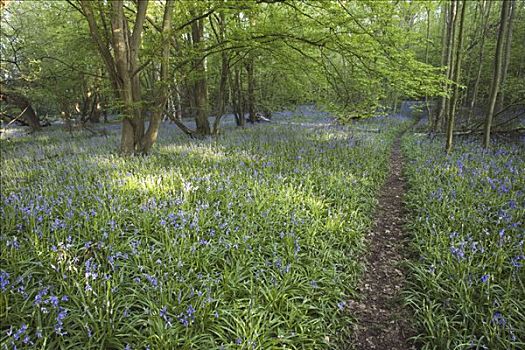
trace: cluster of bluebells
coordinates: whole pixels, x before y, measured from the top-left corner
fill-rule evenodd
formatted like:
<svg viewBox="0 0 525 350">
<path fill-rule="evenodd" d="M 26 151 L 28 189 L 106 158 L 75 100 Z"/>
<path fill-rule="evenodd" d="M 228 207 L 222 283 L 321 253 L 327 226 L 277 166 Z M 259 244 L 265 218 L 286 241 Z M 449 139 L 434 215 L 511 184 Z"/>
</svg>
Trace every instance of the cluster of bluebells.
<svg viewBox="0 0 525 350">
<path fill-rule="evenodd" d="M 451 344 L 458 345 L 467 342 L 460 330 L 468 327 L 472 332 L 484 335 L 476 346 L 486 346 L 490 348 L 504 344 L 508 349 L 525 340 L 525 330 L 518 326 L 525 324 L 525 291 L 517 286 L 523 285 L 523 270 L 525 231 L 525 156 L 525 147 L 521 144 L 503 144 L 493 150 L 482 149 L 479 145 L 479 140 L 458 140 L 455 152 L 449 155 L 444 155 L 439 139 L 433 140 L 411 136 L 405 143 L 405 150 L 409 157 L 408 178 L 411 187 L 407 201 L 412 211 L 412 225 L 415 237 L 414 247 L 420 252 L 420 258 L 416 266 L 423 265 L 423 269 L 417 268 L 413 270 L 424 293 L 413 293 L 420 303 L 438 303 L 446 306 L 439 310 L 439 315 L 421 315 L 421 317 L 445 317 L 457 325 Z M 461 310 L 472 310 L 471 315 L 460 314 Z M 432 324 L 436 321 L 424 319 L 421 324 Z M 451 340 L 436 339 L 436 344 Z M 431 271 L 430 275 L 423 275 L 421 271 Z M 431 334 L 439 334 L 434 329 Z"/>
</svg>

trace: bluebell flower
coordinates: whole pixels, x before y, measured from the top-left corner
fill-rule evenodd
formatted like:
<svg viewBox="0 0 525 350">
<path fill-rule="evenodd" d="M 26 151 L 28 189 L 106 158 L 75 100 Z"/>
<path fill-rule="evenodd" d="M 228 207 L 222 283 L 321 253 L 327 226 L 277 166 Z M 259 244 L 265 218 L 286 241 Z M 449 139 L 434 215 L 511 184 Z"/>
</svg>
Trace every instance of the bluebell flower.
<svg viewBox="0 0 525 350">
<path fill-rule="evenodd" d="M 29 327 L 25 324 L 22 324 L 22 325 L 19 330 L 18 329 L 16 333 L 14 333 L 13 337 L 15 340 L 19 340 L 22 334 L 24 334 L 28 328 Z"/>
<path fill-rule="evenodd" d="M 1 270 L 0 273 L 0 289 L 3 291 L 5 291 L 7 287 L 10 283 L 9 276 L 10 278 L 10 274 L 7 272 L 3 270 Z"/>
<path fill-rule="evenodd" d="M 155 289 L 156 288 L 158 287 L 158 282 L 157 278 L 151 275 L 147 274 L 145 274 L 145 277 Z"/>
<path fill-rule="evenodd" d="M 57 306 L 58 308 L 59 302 L 59 298 L 56 296 L 50 296 L 48 300 L 49 303 L 56 308 Z"/>
<path fill-rule="evenodd" d="M 491 322 L 496 324 L 500 326 L 505 326 L 506 324 L 506 320 L 502 314 L 498 311 L 496 311 L 493 315 L 492 320 Z"/>
</svg>

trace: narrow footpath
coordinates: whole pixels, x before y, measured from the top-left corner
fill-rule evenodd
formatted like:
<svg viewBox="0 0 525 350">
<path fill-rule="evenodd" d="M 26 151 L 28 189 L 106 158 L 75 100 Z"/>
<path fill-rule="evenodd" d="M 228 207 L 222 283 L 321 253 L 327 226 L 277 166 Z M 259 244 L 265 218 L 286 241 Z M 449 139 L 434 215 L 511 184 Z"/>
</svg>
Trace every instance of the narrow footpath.
<svg viewBox="0 0 525 350">
<path fill-rule="evenodd" d="M 406 212 L 404 207 L 403 198 L 405 191 L 405 182 L 402 176 L 404 160 L 400 152 L 401 134 L 394 143 L 390 161 L 388 178 L 379 193 L 379 202 L 374 215 L 374 224 L 366 239 L 368 246 L 368 250 L 365 256 L 365 270 L 359 290 L 363 299 L 349 302 L 348 306 L 357 319 L 354 329 L 354 335 L 352 341 L 352 347 L 358 350 L 378 349 L 393 350 L 407 350 L 416 348 L 408 339 L 414 335 L 410 327 L 410 315 L 403 307 L 400 293 L 405 281 L 405 273 L 400 264 L 407 256 L 407 247 L 408 238 L 404 231 L 404 227 Z"/>
</svg>

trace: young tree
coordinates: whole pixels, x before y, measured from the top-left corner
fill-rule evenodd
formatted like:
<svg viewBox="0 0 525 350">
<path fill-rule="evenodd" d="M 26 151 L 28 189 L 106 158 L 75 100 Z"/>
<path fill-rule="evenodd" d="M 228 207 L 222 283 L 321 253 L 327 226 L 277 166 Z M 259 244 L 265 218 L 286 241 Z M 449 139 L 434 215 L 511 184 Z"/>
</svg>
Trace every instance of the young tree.
<svg viewBox="0 0 525 350">
<path fill-rule="evenodd" d="M 505 99 L 505 84 L 509 67 L 511 54 L 513 25 L 516 9 L 516 5 L 515 0 L 510 0 L 511 3 L 507 23 L 507 28 L 505 40 L 505 44 L 503 56 L 502 72 L 501 83 L 501 90 L 498 95 L 497 103 L 495 108 L 495 112 L 503 110 Z"/>
<path fill-rule="evenodd" d="M 446 147 L 446 152 L 449 153 L 452 149 L 456 110 L 459 92 L 460 79 L 462 55 L 463 38 L 465 17 L 465 11 L 467 3 L 466 0 L 463 0 L 461 10 L 457 39 L 453 45 L 452 54 L 456 56 L 453 61 L 454 66 L 452 70 L 451 79 L 454 83 L 451 96 L 449 103 L 448 119 L 447 124 Z"/>
<path fill-rule="evenodd" d="M 477 68 L 477 72 L 475 81 L 469 106 L 469 110 L 467 119 L 468 123 L 471 120 L 476 104 L 482 74 L 482 70 L 484 55 L 485 40 L 487 33 L 490 13 L 492 2 L 483 0 L 481 3 L 482 8 L 481 21 L 481 27 L 479 42 L 480 40 L 479 49 L 479 53 L 477 62 L 476 66 Z"/>
<path fill-rule="evenodd" d="M 490 137 L 493 117 L 498 93 L 500 88 L 502 73 L 503 50 L 504 40 L 508 27 L 507 19 L 509 14 L 511 3 L 510 1 L 503 1 L 501 5 L 501 10 L 500 23 L 498 33 L 496 49 L 494 61 L 493 79 L 490 91 L 489 103 L 486 115 L 483 139 L 483 147 L 488 148 L 490 145 Z"/>
</svg>

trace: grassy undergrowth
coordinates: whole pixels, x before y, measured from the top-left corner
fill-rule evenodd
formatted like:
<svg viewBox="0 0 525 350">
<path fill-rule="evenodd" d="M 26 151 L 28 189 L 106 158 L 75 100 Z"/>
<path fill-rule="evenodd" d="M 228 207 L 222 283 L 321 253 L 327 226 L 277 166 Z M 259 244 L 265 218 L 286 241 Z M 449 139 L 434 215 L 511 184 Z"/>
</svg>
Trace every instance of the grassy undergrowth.
<svg viewBox="0 0 525 350">
<path fill-rule="evenodd" d="M 358 127 L 384 128 L 384 133 L 366 133 L 320 124 L 313 118 L 306 120 L 305 124 L 274 123 L 228 133 L 217 140 L 191 141 L 172 128 L 164 129 L 160 143 L 150 157 L 122 158 L 111 153 L 117 146 L 116 135 L 108 138 L 70 137 L 59 132 L 30 141 L 22 139 L 2 143 L 1 203 L 0 342 L 9 348 L 83 349 L 204 349 L 337 348 L 348 335 L 352 319 L 344 307 L 344 300 L 354 295 L 360 271 L 359 256 L 365 231 L 370 225 L 375 193 L 385 176 L 390 145 L 397 131 L 407 121 L 379 119 L 365 122 Z"/>
<path fill-rule="evenodd" d="M 479 140 L 459 140 L 455 150 L 449 157 L 443 153 L 441 140 L 432 141 L 418 136 L 406 136 L 403 147 L 408 160 L 406 172 L 410 189 L 406 199 L 411 212 L 409 228 L 413 235 L 413 248 L 419 260 L 411 263 L 412 279 L 412 288 L 407 295 L 407 301 L 413 307 L 421 333 L 420 339 L 425 349 L 525 349 L 525 255 L 524 251 L 525 197 L 525 148 L 521 145 L 508 145 L 488 152 L 479 147 Z"/>
</svg>

